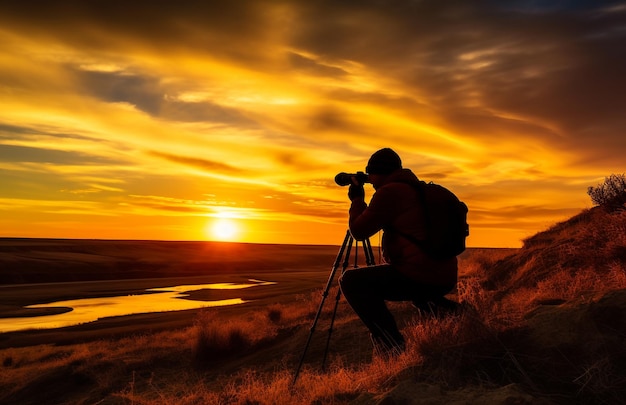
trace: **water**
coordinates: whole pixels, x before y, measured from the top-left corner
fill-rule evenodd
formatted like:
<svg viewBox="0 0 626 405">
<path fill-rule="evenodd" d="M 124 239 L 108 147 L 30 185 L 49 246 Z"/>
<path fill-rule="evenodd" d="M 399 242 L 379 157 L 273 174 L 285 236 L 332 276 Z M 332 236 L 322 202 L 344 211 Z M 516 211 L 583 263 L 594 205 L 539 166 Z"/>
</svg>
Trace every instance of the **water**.
<svg viewBox="0 0 626 405">
<path fill-rule="evenodd" d="M 222 283 L 187 285 L 147 289 L 146 294 L 80 299 L 54 302 L 45 304 L 30 305 L 24 308 L 71 308 L 69 312 L 51 315 L 0 319 L 0 333 L 30 329 L 47 329 L 71 326 L 94 321 L 106 317 L 145 313 L 172 311 L 241 304 L 243 300 L 239 298 L 210 301 L 201 301 L 185 299 L 188 292 L 206 289 L 238 289 L 275 284 L 274 282 L 255 280 L 250 280 L 249 284 Z"/>
</svg>

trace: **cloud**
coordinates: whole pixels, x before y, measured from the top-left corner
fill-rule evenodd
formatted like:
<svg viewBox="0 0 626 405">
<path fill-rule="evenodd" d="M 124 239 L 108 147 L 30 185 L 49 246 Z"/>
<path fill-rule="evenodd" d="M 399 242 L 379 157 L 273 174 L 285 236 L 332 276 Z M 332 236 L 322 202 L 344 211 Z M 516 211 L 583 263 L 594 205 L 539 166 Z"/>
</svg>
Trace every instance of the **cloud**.
<svg viewBox="0 0 626 405">
<path fill-rule="evenodd" d="M 603 150 L 615 162 L 620 149 L 604 150 L 602 142 L 616 142 L 618 131 L 625 126 L 619 111 L 624 111 L 626 100 L 622 97 L 626 84 L 620 72 L 626 71 L 626 62 L 620 42 L 624 41 L 624 14 L 600 13 L 598 9 L 605 6 L 588 1 L 585 8 L 543 7 L 540 14 L 512 7 L 493 8 L 489 2 L 397 2 L 394 7 L 372 2 L 365 4 L 349 19 L 350 6 L 338 5 L 332 10 L 330 18 L 320 18 L 328 9 L 307 8 L 306 19 L 316 23 L 306 24 L 296 39 L 297 44 L 313 53 L 330 58 L 348 58 L 395 79 L 399 86 L 409 86 L 409 91 L 416 99 L 425 100 L 431 111 L 437 111 L 447 127 L 457 133 L 466 133 L 489 140 L 496 140 L 504 133 L 529 140 L 534 138 L 560 148 L 566 145 L 575 145 L 579 153 L 586 154 L 585 146 Z M 594 145 L 587 142 L 589 132 L 599 125 L 612 130 L 599 132 Z M 498 117 L 517 117 L 512 121 Z"/>
<path fill-rule="evenodd" d="M 41 126 L 38 128 L 34 128 L 26 126 L 6 124 L 0 122 L 0 140 L 9 141 L 23 140 L 31 142 L 35 142 L 42 139 L 53 139 L 58 141 L 60 139 L 69 139 L 82 140 L 92 142 L 98 142 L 103 141 L 97 138 L 64 132 L 58 128 L 50 128 Z"/>
<path fill-rule="evenodd" d="M 148 50 L 158 53 L 178 52 L 209 55 L 215 57 L 245 61 L 249 63 L 261 63 L 265 58 L 263 44 L 270 40 L 274 32 L 281 27 L 281 5 L 276 6 L 256 1 L 216 2 L 188 1 L 183 4 L 174 4 L 161 1 L 152 3 L 150 7 L 137 3 L 130 3 L 117 0 L 99 3 L 68 0 L 55 4 L 27 1 L 18 3 L 2 4 L 0 8 L 3 24 L 6 28 L 23 29 L 27 27 L 35 37 L 53 38 L 77 48 L 115 51 Z"/>
<path fill-rule="evenodd" d="M 225 173 L 242 173 L 243 170 L 227 164 L 199 158 L 182 156 L 174 155 L 172 154 L 154 151 L 150 151 L 151 155 L 165 159 L 172 162 L 179 163 L 212 172 Z"/>
<path fill-rule="evenodd" d="M 144 195 L 130 195 L 130 200 L 124 204 L 133 207 L 140 207 L 143 209 L 147 208 L 148 212 L 157 211 L 161 211 L 170 212 L 174 214 L 194 214 L 198 215 L 205 214 L 211 210 L 210 204 L 205 201 L 188 200 L 184 199 L 160 196 Z"/>
<path fill-rule="evenodd" d="M 179 94 L 185 92 L 187 84 L 183 83 L 179 84 L 174 83 L 167 85 L 162 83 L 158 77 L 135 74 L 131 72 L 121 71 L 106 72 L 77 69 L 70 67 L 76 77 L 77 84 L 87 96 L 95 97 L 109 103 L 127 103 L 155 117 L 173 121 L 200 122 L 211 122 L 246 127 L 255 126 L 254 122 L 235 109 L 219 105 L 208 101 L 202 100 L 188 102 L 181 99 Z"/>
<path fill-rule="evenodd" d="M 74 73 L 78 76 L 79 85 L 89 95 L 94 96 L 107 102 L 127 102 L 152 115 L 158 116 L 161 109 L 161 105 L 164 95 L 156 78 L 135 75 L 115 72 L 78 71 Z"/>
<path fill-rule="evenodd" d="M 122 163 L 122 161 L 110 159 L 100 156 L 77 152 L 18 146 L 0 144 L 0 161 L 7 162 L 31 162 L 70 165 L 113 165 Z"/>
<path fill-rule="evenodd" d="M 336 67 L 323 64 L 318 62 L 314 59 L 292 52 L 287 52 L 288 58 L 293 69 L 317 76 L 327 76 L 340 78 L 349 74 L 343 69 Z"/>
<path fill-rule="evenodd" d="M 585 187 L 613 172 L 624 172 L 626 90 L 624 46 L 626 15 L 622 2 L 463 1 L 312 1 L 154 2 L 148 7 L 137 2 L 25 1 L 0 3 L 0 86 L 3 98 L 0 113 L 0 169 L 10 174 L 3 182 L 29 198 L 39 189 L 42 201 L 62 189 L 122 210 L 130 194 L 197 201 L 203 189 L 212 189 L 222 201 L 235 201 L 237 209 L 256 209 L 267 217 L 340 223 L 345 215 L 345 191 L 331 184 L 336 172 L 362 169 L 370 154 L 379 147 L 394 147 L 419 177 L 444 183 L 468 200 L 478 231 L 517 228 L 525 231 L 586 206 Z M 170 210 L 197 213 L 174 204 Z"/>
</svg>

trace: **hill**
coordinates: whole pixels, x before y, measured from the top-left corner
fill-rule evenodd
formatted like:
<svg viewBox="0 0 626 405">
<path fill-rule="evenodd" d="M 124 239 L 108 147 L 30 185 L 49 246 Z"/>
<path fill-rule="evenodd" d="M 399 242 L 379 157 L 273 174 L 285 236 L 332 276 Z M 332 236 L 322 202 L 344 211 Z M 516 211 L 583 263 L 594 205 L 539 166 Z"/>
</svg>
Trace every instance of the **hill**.
<svg viewBox="0 0 626 405">
<path fill-rule="evenodd" d="M 579 279 L 582 277 L 609 278 L 616 272 L 623 271 L 626 260 L 626 211 L 608 212 L 599 207 L 584 211 L 566 221 L 556 224 L 547 230 L 539 233 L 525 240 L 522 249 L 512 256 L 498 262 L 487 272 L 484 283 L 488 289 L 497 290 L 502 294 L 507 294 L 515 290 L 541 287 L 541 283 L 551 282 L 558 283 L 569 282 L 573 278 Z"/>
<path fill-rule="evenodd" d="M 525 240 L 522 248 L 514 253 L 491 262 L 486 258 L 481 259 L 470 276 L 460 282 L 459 299 L 468 301 L 474 308 L 455 319 L 471 332 L 465 333 L 457 327 L 453 329 L 455 338 L 437 342 L 430 337 L 417 337 L 423 359 L 413 367 L 414 378 L 404 381 L 389 393 L 377 397 L 381 401 L 386 397 L 394 403 L 444 403 L 458 399 L 455 395 L 464 391 L 466 403 L 538 403 L 619 404 L 626 403 L 626 352 L 624 348 L 626 336 L 626 210 L 609 212 L 596 206 Z M 415 399 L 424 388 L 421 382 L 433 381 L 440 390 L 457 393 L 423 401 Z M 362 404 L 384 403 L 365 400 Z M 480 286 L 471 288 L 472 281 Z"/>
</svg>

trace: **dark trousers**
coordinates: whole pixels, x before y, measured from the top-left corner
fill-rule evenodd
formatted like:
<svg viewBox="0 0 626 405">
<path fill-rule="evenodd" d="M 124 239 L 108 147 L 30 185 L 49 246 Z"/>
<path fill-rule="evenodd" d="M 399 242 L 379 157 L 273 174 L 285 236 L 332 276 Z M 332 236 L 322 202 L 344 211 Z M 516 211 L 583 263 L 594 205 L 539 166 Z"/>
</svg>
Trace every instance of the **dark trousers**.
<svg viewBox="0 0 626 405">
<path fill-rule="evenodd" d="M 347 301 L 372 334 L 372 342 L 382 344 L 388 348 L 404 347 L 404 339 L 399 331 L 394 318 L 388 309 L 385 301 L 412 301 L 416 303 L 423 303 L 440 298 L 452 290 L 448 287 L 435 286 L 418 283 L 396 270 L 389 264 L 346 270 L 339 280 L 341 290 Z"/>
</svg>

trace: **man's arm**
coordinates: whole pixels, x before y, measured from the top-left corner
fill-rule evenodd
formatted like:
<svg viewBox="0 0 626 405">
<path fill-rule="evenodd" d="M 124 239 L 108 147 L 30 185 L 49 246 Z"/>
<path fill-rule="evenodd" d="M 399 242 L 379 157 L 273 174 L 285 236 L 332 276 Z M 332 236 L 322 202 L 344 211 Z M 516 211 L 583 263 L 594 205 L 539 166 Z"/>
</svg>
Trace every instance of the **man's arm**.
<svg viewBox="0 0 626 405">
<path fill-rule="evenodd" d="M 382 229 L 390 220 L 390 215 L 392 211 L 388 194 L 384 188 L 380 188 L 373 196 L 368 207 L 364 200 L 364 197 L 354 198 L 352 202 L 349 213 L 349 228 L 351 233 L 355 239 L 360 240 L 366 239 Z"/>
</svg>

